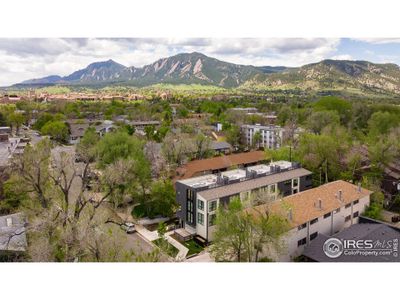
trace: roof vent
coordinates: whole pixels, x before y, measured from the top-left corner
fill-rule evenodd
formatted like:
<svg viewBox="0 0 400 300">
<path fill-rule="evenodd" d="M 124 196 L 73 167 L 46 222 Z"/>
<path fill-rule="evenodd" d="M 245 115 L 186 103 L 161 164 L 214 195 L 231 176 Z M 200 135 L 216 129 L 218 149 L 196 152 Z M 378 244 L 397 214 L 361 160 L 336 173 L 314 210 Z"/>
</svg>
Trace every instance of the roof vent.
<svg viewBox="0 0 400 300">
<path fill-rule="evenodd" d="M 343 192 L 344 191 L 340 190 L 338 192 L 338 198 L 340 202 L 343 202 Z"/>
<path fill-rule="evenodd" d="M 288 213 L 288 220 L 291 221 L 293 220 L 293 215 L 292 210 L 293 209 L 289 208 Z"/>
</svg>

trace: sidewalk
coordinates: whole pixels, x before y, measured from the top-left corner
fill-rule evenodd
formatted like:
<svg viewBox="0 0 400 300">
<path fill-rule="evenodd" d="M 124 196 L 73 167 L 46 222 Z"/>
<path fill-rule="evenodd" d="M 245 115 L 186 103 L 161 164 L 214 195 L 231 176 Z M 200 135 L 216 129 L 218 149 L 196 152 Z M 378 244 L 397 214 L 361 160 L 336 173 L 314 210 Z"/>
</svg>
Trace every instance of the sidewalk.
<svg viewBox="0 0 400 300">
<path fill-rule="evenodd" d="M 144 237 L 146 239 L 151 242 L 158 239 L 159 237 L 157 231 L 150 231 L 143 226 L 139 224 L 138 223 L 135 227 L 138 233 Z"/>
<path fill-rule="evenodd" d="M 174 231 L 170 231 L 165 234 L 165 235 L 169 243 L 171 244 L 179 250 L 179 251 L 175 259 L 179 261 L 183 261 L 186 257 L 189 250 L 188 248 L 187 248 L 183 245 L 170 236 L 171 235 L 175 232 Z"/>
</svg>

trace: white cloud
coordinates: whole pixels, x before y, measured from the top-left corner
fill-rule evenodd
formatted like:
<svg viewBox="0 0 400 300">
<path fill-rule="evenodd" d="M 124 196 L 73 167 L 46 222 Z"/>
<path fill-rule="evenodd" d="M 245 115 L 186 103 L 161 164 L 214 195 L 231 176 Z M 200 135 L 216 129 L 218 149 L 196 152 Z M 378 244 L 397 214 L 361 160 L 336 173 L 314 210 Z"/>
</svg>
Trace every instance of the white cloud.
<svg viewBox="0 0 400 300">
<path fill-rule="evenodd" d="M 396 43 L 400 43 L 400 38 L 353 38 L 353 40 L 358 41 L 364 42 L 372 44 L 383 44 Z"/>
<path fill-rule="evenodd" d="M 124 65 L 140 67 L 151 63 L 160 58 L 169 56 L 184 52 L 200 52 L 218 59 L 241 64 L 298 66 L 334 56 L 341 39 L 309 38 L 304 39 L 298 38 L 232 38 L 183 38 L 155 38 L 131 39 L 127 38 L 109 39 L 104 38 L 72 39 L 51 38 L 49 39 L 0 39 L 0 86 L 8 85 L 32 78 L 38 78 L 50 75 L 59 75 L 64 76 L 84 67 L 93 62 L 112 59 Z"/>
<path fill-rule="evenodd" d="M 341 55 L 336 55 L 331 57 L 331 59 L 338 60 L 353 60 L 353 57 L 351 55 L 347 54 L 339 54 Z"/>
</svg>

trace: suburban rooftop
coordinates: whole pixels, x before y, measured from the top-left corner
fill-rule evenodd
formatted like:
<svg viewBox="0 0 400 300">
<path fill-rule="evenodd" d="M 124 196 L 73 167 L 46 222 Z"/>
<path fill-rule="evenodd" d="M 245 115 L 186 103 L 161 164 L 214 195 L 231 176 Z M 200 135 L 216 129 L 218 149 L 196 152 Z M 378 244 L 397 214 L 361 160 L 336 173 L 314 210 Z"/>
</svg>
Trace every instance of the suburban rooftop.
<svg viewBox="0 0 400 300">
<path fill-rule="evenodd" d="M 239 165 L 248 164 L 252 164 L 264 161 L 265 159 L 265 153 L 262 151 L 252 151 L 250 152 L 228 155 L 206 159 L 192 161 L 184 165 L 177 169 L 177 173 L 179 174 L 177 179 L 185 179 L 190 178 L 199 173 L 203 172 L 230 168 L 230 167 Z"/>
<path fill-rule="evenodd" d="M 306 190 L 296 194 L 285 197 L 283 199 L 251 208 L 248 209 L 249 212 L 257 212 L 269 211 L 288 217 L 289 213 L 289 207 L 291 210 L 291 218 L 290 223 L 293 228 L 333 211 L 354 201 L 360 199 L 373 193 L 373 192 L 342 180 L 337 180 L 312 189 Z"/>
</svg>

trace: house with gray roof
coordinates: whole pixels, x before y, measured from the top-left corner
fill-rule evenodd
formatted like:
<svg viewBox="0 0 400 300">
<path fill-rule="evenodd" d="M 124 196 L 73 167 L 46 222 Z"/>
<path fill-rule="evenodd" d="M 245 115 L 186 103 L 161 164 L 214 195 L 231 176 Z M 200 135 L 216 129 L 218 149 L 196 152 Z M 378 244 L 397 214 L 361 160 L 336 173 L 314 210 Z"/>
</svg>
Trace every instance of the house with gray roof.
<svg viewBox="0 0 400 300">
<path fill-rule="evenodd" d="M 318 262 L 400 262 L 399 250 L 400 230 L 382 223 L 361 223 L 355 224 L 332 236 L 321 234 L 308 245 L 304 250 L 303 255 L 307 261 Z M 339 240 L 343 248 L 341 254 L 337 257 L 328 257 L 324 250 L 324 244 L 332 238 Z"/>
</svg>

